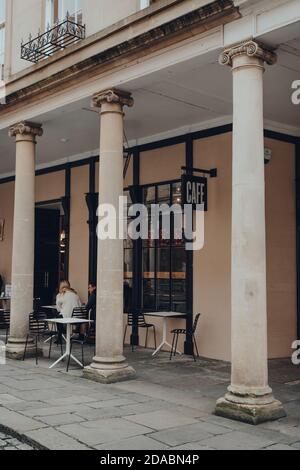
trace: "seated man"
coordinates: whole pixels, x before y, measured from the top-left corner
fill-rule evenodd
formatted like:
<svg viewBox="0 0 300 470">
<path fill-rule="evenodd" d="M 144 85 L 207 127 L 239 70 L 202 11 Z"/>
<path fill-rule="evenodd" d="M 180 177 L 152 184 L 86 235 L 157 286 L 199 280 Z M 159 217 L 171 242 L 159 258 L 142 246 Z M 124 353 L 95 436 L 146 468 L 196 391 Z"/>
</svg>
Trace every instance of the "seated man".
<svg viewBox="0 0 300 470">
<path fill-rule="evenodd" d="M 88 288 L 89 296 L 88 302 L 86 305 L 86 309 L 91 312 L 90 313 L 90 318 L 94 323 L 93 322 L 92 327 L 95 331 L 96 327 L 96 307 L 97 299 L 96 288 L 96 284 L 94 283 L 90 283 Z"/>
</svg>

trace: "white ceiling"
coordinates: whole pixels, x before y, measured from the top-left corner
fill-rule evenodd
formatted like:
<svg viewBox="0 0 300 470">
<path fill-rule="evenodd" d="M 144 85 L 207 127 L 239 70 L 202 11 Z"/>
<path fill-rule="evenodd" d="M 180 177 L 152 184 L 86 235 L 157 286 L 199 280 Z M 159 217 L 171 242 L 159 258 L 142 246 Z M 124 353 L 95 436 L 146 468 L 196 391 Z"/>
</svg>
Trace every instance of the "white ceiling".
<svg viewBox="0 0 300 470">
<path fill-rule="evenodd" d="M 126 110 L 125 127 L 128 141 L 140 141 L 146 138 L 184 127 L 193 126 L 212 120 L 218 122 L 232 115 L 232 79 L 230 69 L 218 65 L 218 51 L 207 55 L 205 64 L 196 59 L 172 67 L 127 84 L 125 87 L 133 93 L 135 100 L 134 107 Z M 44 135 L 39 141 L 37 148 L 37 165 L 45 165 L 82 154 L 87 155 L 99 147 L 99 114 L 91 109 L 89 101 L 84 100 L 42 116 L 37 116 L 36 120 L 43 123 Z M 281 44 L 278 51 L 279 59 L 278 64 L 272 67 L 268 67 L 265 76 L 265 119 L 278 123 L 283 127 L 292 127 L 300 129 L 300 106 L 293 105 L 291 101 L 291 83 L 300 77 L 300 32 L 299 37 Z M 13 140 L 7 137 L 7 131 L 3 130 L 0 134 L 0 175 L 9 174 L 14 171 L 14 158 L 15 146 Z"/>
</svg>

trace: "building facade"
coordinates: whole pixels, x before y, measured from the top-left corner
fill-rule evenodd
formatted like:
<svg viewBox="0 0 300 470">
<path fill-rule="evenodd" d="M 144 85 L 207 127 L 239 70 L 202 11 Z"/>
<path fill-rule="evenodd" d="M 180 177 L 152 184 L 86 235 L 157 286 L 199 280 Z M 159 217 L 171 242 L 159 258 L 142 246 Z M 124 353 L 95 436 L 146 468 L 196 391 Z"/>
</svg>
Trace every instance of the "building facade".
<svg viewBox="0 0 300 470">
<path fill-rule="evenodd" d="M 45 305 L 52 302 L 59 280 L 67 278 L 85 301 L 88 283 L 98 281 L 97 356 L 84 375 L 105 382 L 133 377 L 134 372 L 123 357 L 123 287 L 130 290 L 130 309 L 135 312 L 173 311 L 185 314 L 186 318 L 170 321 L 169 330 L 177 326 L 191 329 L 196 313 L 202 313 L 197 335 L 200 355 L 232 362 L 232 384 L 227 397 L 218 402 L 217 412 L 253 422 L 282 416 L 283 411 L 268 387 L 267 358 L 290 357 L 292 344 L 300 335 L 299 284 L 299 203 L 300 107 L 292 102 L 293 84 L 300 76 L 300 0 L 215 0 L 157 0 L 152 2 L 135 0 L 8 0 L 0 2 L 0 61 L 3 79 L 0 91 L 0 216 L 4 227 L 0 250 L 0 273 L 13 290 L 11 309 L 12 326 L 8 352 L 13 357 L 20 356 L 34 296 L 42 298 Z M 98 201 L 116 205 L 118 196 L 125 194 L 133 201 L 147 204 L 180 202 L 182 174 L 195 175 L 200 169 L 208 178 L 208 209 L 205 215 L 205 241 L 203 250 L 187 253 L 184 243 L 175 239 L 134 241 L 98 241 L 96 235 Z M 135 329 L 127 335 L 127 342 L 144 343 L 143 331 Z M 193 345 L 188 335 L 180 348 L 191 355 Z M 156 325 L 160 335 L 162 326 L 158 319 Z"/>
</svg>

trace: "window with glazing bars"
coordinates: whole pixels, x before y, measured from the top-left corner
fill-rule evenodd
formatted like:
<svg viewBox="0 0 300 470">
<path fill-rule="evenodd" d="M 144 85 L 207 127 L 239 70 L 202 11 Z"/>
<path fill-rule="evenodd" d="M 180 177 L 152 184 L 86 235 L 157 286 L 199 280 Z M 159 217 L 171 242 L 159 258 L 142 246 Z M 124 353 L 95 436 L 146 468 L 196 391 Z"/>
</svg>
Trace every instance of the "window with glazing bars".
<svg viewBox="0 0 300 470">
<path fill-rule="evenodd" d="M 64 20 L 69 12 L 71 20 L 78 24 L 82 24 L 82 0 L 46 0 L 45 17 L 45 26 L 51 26 L 57 21 L 59 22 Z"/>
</svg>

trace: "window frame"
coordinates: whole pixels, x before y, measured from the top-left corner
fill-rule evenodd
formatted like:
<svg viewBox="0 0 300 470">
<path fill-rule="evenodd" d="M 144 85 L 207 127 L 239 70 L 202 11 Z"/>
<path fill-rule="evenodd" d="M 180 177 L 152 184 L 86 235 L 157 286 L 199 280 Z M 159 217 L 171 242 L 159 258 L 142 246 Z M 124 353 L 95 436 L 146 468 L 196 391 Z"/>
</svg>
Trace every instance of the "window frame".
<svg viewBox="0 0 300 470">
<path fill-rule="evenodd" d="M 64 10 L 64 0 L 45 0 L 45 27 L 52 26 L 57 22 L 61 22 L 65 20 L 66 16 L 68 10 Z M 77 7 L 77 3 L 82 1 L 80 0 L 73 0 L 74 6 L 74 11 L 69 12 L 70 16 L 74 17 L 74 21 L 82 23 L 82 6 Z M 50 14 L 51 18 L 48 18 Z"/>
<path fill-rule="evenodd" d="M 2 50 L 0 47 L 0 81 L 4 79 L 4 75 L 5 55 L 5 38 L 6 18 L 6 9 L 5 0 L 4 1 L 4 19 L 1 21 L 0 19 L 0 33 L 1 35 L 3 31 L 3 38 L 4 38 L 3 42 L 3 46 Z"/>
<path fill-rule="evenodd" d="M 140 307 L 142 312 L 157 311 L 171 311 L 176 310 L 180 313 L 186 314 L 188 306 L 187 299 L 188 261 L 187 252 L 185 246 L 177 247 L 174 236 L 174 221 L 173 216 L 171 219 L 171 240 L 164 245 L 161 240 L 144 240 L 140 243 L 139 252 L 139 257 L 141 265 L 140 275 L 138 280 L 134 277 L 134 272 L 124 270 L 124 282 L 128 283 L 132 289 L 137 289 L 136 282 L 141 286 L 141 303 Z M 147 204 L 144 199 L 145 191 L 152 188 L 154 197 L 152 203 L 163 203 L 159 199 L 159 190 L 160 188 L 169 186 L 169 195 L 167 203 L 171 204 L 174 199 L 175 194 L 174 189 L 175 186 L 181 184 L 181 180 L 170 180 L 138 186 L 142 194 L 142 203 Z M 178 272 L 173 271 L 174 261 L 174 255 L 178 248 L 185 250 L 185 271 L 182 271 L 182 278 Z M 154 269 L 153 276 L 144 271 L 144 253 L 147 251 L 154 253 Z M 154 285 L 153 298 L 154 302 L 153 306 L 146 307 L 145 302 L 145 285 L 151 283 Z M 161 272 L 159 270 L 159 254 L 164 250 L 165 255 L 168 251 L 169 261 L 169 270 Z M 183 285 L 185 294 L 182 300 L 176 301 L 174 294 L 175 288 L 180 282 Z M 163 307 L 160 304 L 161 300 L 160 295 L 160 287 L 164 285 L 168 287 L 165 296 L 168 305 Z M 124 243 L 124 260 L 126 258 L 125 251 L 127 251 L 128 256 L 133 255 L 134 247 L 127 239 Z M 175 303 L 182 304 L 183 308 L 175 309 Z M 128 193 L 129 188 L 126 188 L 123 192 Z M 138 241 L 132 241 L 134 245 Z M 151 245 L 146 246 L 150 241 Z"/>
</svg>

